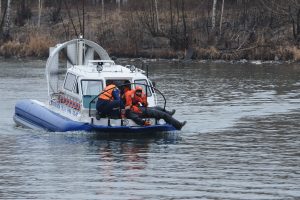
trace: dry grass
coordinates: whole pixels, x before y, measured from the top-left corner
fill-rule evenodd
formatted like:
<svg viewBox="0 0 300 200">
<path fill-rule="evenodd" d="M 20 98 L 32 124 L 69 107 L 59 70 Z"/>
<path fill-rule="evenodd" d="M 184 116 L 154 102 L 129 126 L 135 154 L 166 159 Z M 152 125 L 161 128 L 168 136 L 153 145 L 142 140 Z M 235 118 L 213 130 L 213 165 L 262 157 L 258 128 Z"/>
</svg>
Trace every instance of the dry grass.
<svg viewBox="0 0 300 200">
<path fill-rule="evenodd" d="M 295 61 L 300 61 L 300 49 L 298 47 L 294 46 L 290 47 L 287 47 L 285 50 L 285 52 L 289 54 L 289 55 L 293 57 L 291 58 Z"/>
<path fill-rule="evenodd" d="M 21 43 L 17 41 L 8 41 L 8 42 L 3 44 L 0 48 L 0 55 L 5 56 L 3 57 L 17 56 L 21 55 L 23 51 L 24 46 Z"/>
<path fill-rule="evenodd" d="M 17 38 L 11 41 L 9 41 L 5 43 L 0 46 L 0 55 L 5 57 L 9 57 L 13 56 L 18 57 L 48 57 L 49 47 L 55 45 L 55 41 L 49 36 L 37 33 L 30 34 L 30 33 L 25 36 L 26 38 L 24 42 L 20 42 L 19 38 Z"/>
<path fill-rule="evenodd" d="M 207 48 L 195 48 L 195 57 L 199 59 L 220 59 L 221 54 L 218 49 L 213 46 L 211 46 Z"/>
<path fill-rule="evenodd" d="M 295 58 L 295 54 L 296 52 L 295 47 L 291 47 L 287 45 L 285 46 L 279 46 L 275 51 L 278 56 L 280 60 L 296 60 Z"/>
<path fill-rule="evenodd" d="M 25 46 L 25 48 L 24 52 L 25 56 L 32 56 L 43 57 L 47 57 L 49 52 L 49 47 L 55 45 L 55 42 L 50 36 L 38 34 L 34 34 L 29 36 L 27 43 Z"/>
</svg>

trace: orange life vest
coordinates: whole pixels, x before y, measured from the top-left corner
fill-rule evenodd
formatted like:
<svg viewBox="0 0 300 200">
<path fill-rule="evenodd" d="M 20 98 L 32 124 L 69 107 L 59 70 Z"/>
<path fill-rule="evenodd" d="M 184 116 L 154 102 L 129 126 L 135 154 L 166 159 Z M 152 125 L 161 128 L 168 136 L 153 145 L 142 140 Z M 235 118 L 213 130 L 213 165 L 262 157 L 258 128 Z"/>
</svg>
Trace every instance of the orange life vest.
<svg viewBox="0 0 300 200">
<path fill-rule="evenodd" d="M 106 100 L 114 100 L 112 93 L 113 93 L 114 88 L 118 88 L 113 84 L 106 86 L 104 90 L 104 92 L 99 95 L 99 99 Z"/>
</svg>

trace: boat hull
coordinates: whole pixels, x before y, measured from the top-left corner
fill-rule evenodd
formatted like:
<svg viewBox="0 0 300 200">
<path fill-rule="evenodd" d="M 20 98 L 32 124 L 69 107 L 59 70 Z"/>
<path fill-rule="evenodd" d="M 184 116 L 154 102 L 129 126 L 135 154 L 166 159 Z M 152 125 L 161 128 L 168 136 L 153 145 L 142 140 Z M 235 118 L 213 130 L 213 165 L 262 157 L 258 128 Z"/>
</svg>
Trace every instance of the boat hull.
<svg viewBox="0 0 300 200">
<path fill-rule="evenodd" d="M 32 100 L 21 100 L 16 103 L 15 110 L 14 120 L 16 124 L 22 126 L 34 129 L 43 129 L 47 131 L 59 132 L 74 131 L 93 131 L 106 133 L 113 132 L 124 132 L 128 133 L 149 132 L 162 132 L 175 131 L 176 129 L 172 126 L 168 124 L 148 126 L 105 126 L 75 121 L 65 117 L 59 114 L 52 111 L 46 107 Z"/>
</svg>

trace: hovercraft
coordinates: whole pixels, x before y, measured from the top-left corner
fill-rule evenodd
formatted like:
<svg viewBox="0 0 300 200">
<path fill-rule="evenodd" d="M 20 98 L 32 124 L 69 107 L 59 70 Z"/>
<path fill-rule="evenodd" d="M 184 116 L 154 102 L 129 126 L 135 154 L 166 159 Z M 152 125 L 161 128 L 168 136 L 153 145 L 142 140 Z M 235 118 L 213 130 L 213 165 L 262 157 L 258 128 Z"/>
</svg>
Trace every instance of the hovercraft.
<svg viewBox="0 0 300 200">
<path fill-rule="evenodd" d="M 57 132 L 76 131 L 82 131 L 111 132 L 157 132 L 162 132 L 175 131 L 176 128 L 162 120 L 151 119 L 144 119 L 149 121 L 151 125 L 147 126 L 140 126 L 130 119 L 122 117 L 116 117 L 106 116 L 100 118 L 96 117 L 97 113 L 96 106 L 97 97 L 102 93 L 108 81 L 113 81 L 119 83 L 130 83 L 130 87 L 141 86 L 146 93 L 149 107 L 157 106 L 158 102 L 157 95 L 162 95 L 164 102 L 164 109 L 166 106 L 166 99 L 161 92 L 154 87 L 152 82 L 148 78 L 148 72 L 131 65 L 122 66 L 115 63 L 101 46 L 89 40 L 80 38 L 68 41 L 50 48 L 49 57 L 46 64 L 46 75 L 48 90 L 48 99 L 45 103 L 40 101 L 27 99 L 18 101 L 15 107 L 14 121 L 21 126 L 34 129 L 40 129 Z M 63 57 L 67 59 L 62 66 Z"/>
</svg>

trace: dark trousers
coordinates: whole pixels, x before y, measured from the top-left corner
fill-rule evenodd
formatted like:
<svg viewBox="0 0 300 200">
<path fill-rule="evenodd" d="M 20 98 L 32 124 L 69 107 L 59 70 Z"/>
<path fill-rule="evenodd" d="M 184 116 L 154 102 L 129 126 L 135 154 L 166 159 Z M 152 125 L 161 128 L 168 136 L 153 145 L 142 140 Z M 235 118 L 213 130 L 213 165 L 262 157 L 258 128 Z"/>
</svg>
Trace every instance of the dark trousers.
<svg viewBox="0 0 300 200">
<path fill-rule="evenodd" d="M 154 106 L 156 107 L 151 107 L 151 109 L 159 110 L 160 111 L 165 112 L 170 115 L 171 115 L 171 112 L 167 110 L 166 110 L 159 106 Z"/>
<path fill-rule="evenodd" d="M 141 118 L 151 118 L 160 119 L 164 119 L 167 123 L 172 125 L 177 129 L 181 128 L 181 123 L 177 120 L 171 116 L 171 115 L 164 111 L 162 111 L 154 107 L 153 108 L 149 107 L 140 107 L 141 113 L 136 113 L 130 110 L 129 109 L 126 113 L 126 117 L 133 120 L 136 124 L 140 125 L 144 125 L 144 120 Z"/>
<path fill-rule="evenodd" d="M 96 106 L 97 111 L 101 113 L 102 116 L 106 116 L 108 115 L 114 117 L 119 117 L 120 113 L 120 101 L 114 100 L 111 101 L 107 100 L 98 99 Z"/>
</svg>

